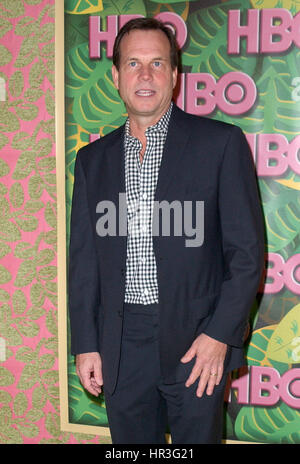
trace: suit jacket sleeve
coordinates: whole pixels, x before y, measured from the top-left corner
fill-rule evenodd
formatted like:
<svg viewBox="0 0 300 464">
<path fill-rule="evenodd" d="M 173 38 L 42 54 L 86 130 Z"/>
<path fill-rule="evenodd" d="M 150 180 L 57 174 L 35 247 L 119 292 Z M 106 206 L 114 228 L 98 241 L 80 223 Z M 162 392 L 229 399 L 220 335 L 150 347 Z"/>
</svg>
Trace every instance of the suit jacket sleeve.
<svg viewBox="0 0 300 464">
<path fill-rule="evenodd" d="M 74 354 L 99 351 L 98 342 L 98 314 L 100 306 L 100 290 L 98 264 L 96 259 L 95 240 L 95 227 L 92 223 L 88 204 L 86 178 L 81 159 L 82 152 L 79 151 L 76 159 L 75 168 L 75 177 L 72 204 L 71 223 L 71 230 L 69 252 L 69 273 L 68 277 L 69 303 L 69 311 L 71 331 L 71 352 Z"/>
<path fill-rule="evenodd" d="M 220 172 L 219 185 L 219 213 L 222 235 L 222 242 L 225 272 L 219 298 L 213 314 L 205 331 L 206 334 L 229 345 L 239 347 L 243 346 L 245 330 L 250 310 L 255 298 L 261 278 L 264 265 L 264 242 L 263 221 L 257 186 L 253 161 L 247 141 L 241 130 L 234 126 L 225 148 Z"/>
</svg>

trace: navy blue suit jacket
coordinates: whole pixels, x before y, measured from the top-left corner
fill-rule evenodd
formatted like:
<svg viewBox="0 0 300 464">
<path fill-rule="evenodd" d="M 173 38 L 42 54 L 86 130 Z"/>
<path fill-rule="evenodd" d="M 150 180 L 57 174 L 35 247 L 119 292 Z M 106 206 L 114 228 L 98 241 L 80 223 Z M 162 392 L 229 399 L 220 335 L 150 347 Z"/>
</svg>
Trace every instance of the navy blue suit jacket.
<svg viewBox="0 0 300 464">
<path fill-rule="evenodd" d="M 181 358 L 189 348 L 196 337 L 202 332 L 228 345 L 225 370 L 230 370 L 243 364 L 243 347 L 245 328 L 250 310 L 256 295 L 264 264 L 263 222 L 252 157 L 246 140 L 241 130 L 236 126 L 188 114 L 173 105 L 155 196 L 156 201 L 204 201 L 204 240 L 202 246 L 188 248 L 185 241 L 192 237 L 153 235 L 153 246 L 156 259 L 159 291 L 160 351 L 162 372 L 166 382 L 174 382 Z M 79 151 L 76 161 L 71 221 L 71 235 L 69 253 L 69 305 L 71 329 L 71 349 L 74 354 L 99 351 L 102 358 L 104 383 L 108 391 L 113 392 L 116 384 L 119 363 L 125 286 L 126 236 L 99 236 L 96 231 L 96 224 L 99 216 L 95 210 L 99 201 L 106 200 L 114 202 L 118 211 L 119 193 L 125 193 L 124 150 L 124 125 L 108 135 L 86 146 Z"/>
</svg>

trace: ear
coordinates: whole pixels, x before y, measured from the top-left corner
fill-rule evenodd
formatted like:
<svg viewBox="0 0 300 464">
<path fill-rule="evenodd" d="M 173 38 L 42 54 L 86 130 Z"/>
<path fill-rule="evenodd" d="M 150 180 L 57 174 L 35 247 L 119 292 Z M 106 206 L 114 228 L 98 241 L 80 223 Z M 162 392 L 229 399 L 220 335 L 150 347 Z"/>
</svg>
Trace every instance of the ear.
<svg viewBox="0 0 300 464">
<path fill-rule="evenodd" d="M 115 65 L 113 65 L 112 68 L 112 76 L 114 84 L 117 89 L 119 89 L 119 73 Z"/>
<path fill-rule="evenodd" d="M 173 85 L 173 89 L 175 88 L 177 81 L 178 73 L 178 69 L 177 67 L 173 70 L 172 71 Z"/>
</svg>

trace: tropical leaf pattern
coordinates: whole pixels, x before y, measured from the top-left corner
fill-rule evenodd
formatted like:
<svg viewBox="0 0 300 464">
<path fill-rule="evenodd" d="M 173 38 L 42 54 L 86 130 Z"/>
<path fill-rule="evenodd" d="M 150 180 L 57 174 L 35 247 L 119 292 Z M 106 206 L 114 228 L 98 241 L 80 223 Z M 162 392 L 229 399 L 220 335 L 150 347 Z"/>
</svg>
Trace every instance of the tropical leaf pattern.
<svg viewBox="0 0 300 464">
<path fill-rule="evenodd" d="M 103 10 L 102 0 L 65 0 L 65 9 L 66 13 L 73 14 L 79 14 L 77 15 L 86 14 L 93 14 L 98 13 L 98 12 Z"/>
<path fill-rule="evenodd" d="M 91 133 L 98 133 L 99 127 L 105 124 L 110 124 L 122 117 L 125 122 L 126 111 L 124 105 L 120 100 L 118 93 L 113 83 L 111 72 L 111 61 L 103 57 L 103 59 L 91 61 L 89 58 L 89 48 L 88 44 L 82 44 L 69 52 L 66 59 L 66 95 L 71 98 L 74 97 L 72 111 L 79 125 Z"/>
<path fill-rule="evenodd" d="M 253 8 L 263 9 L 266 8 L 284 8 L 290 10 L 293 15 L 295 15 L 300 9 L 300 7 L 299 0 L 251 0 L 251 4 Z"/>
<path fill-rule="evenodd" d="M 259 72 L 259 76 L 256 80 L 258 92 L 258 103 L 249 116 L 249 120 L 245 117 L 245 123 L 249 122 L 249 129 L 251 127 L 251 132 L 264 133 L 279 133 L 284 135 L 290 140 L 299 133 L 300 110 L 298 103 L 290 98 L 293 90 L 292 82 L 299 66 L 300 55 L 298 49 L 292 49 L 286 57 L 275 56 L 259 57 L 257 65 Z"/>
<path fill-rule="evenodd" d="M 145 2 L 140 0 L 120 0 L 116 1 L 106 0 L 102 0 L 103 4 L 103 11 L 99 13 L 100 16 L 105 17 L 111 15 L 133 15 L 138 14 L 146 16 Z"/>
<path fill-rule="evenodd" d="M 161 13 L 166 12 L 174 12 L 179 16 L 186 22 L 189 13 L 190 7 L 190 1 L 184 1 L 180 0 L 179 2 L 167 2 L 169 3 L 161 2 L 156 2 L 156 0 L 146 2 L 147 16 L 149 17 L 153 17 Z"/>
<path fill-rule="evenodd" d="M 266 189 L 266 201 L 263 201 L 263 206 L 265 218 L 267 239 L 267 245 L 270 252 L 276 252 L 280 250 L 282 254 L 286 259 L 289 254 L 286 252 L 286 248 L 291 244 L 297 247 L 299 240 L 300 214 L 300 200 L 299 195 L 295 194 L 292 188 L 282 186 L 273 180 L 267 181 L 261 180 L 261 190 L 263 193 Z"/>
<path fill-rule="evenodd" d="M 251 75 L 254 71 L 256 65 L 257 57 L 246 56 L 244 49 L 237 57 L 228 55 L 226 50 L 227 44 L 227 17 L 229 9 L 240 9 L 240 1 L 231 1 L 207 8 L 201 9 L 189 15 L 187 23 L 189 34 L 189 38 L 185 47 L 182 59 L 183 65 L 191 66 L 191 71 L 195 73 L 197 72 L 210 73 L 215 79 L 219 79 L 224 73 L 243 70 L 243 62 L 247 67 L 247 73 Z M 249 5 L 248 0 L 246 3 L 245 7 Z"/>
<path fill-rule="evenodd" d="M 298 410 L 290 408 L 283 402 L 279 406 L 266 408 L 262 407 L 252 407 L 242 408 L 235 423 L 235 432 L 238 439 L 246 441 L 252 441 L 264 443 L 291 444 L 299 443 L 300 439 L 299 431 L 300 427 L 300 414 Z"/>
<path fill-rule="evenodd" d="M 291 310 L 288 313 L 280 322 L 273 333 L 267 348 L 267 358 L 287 364 L 299 364 L 300 360 L 300 303 Z"/>
</svg>

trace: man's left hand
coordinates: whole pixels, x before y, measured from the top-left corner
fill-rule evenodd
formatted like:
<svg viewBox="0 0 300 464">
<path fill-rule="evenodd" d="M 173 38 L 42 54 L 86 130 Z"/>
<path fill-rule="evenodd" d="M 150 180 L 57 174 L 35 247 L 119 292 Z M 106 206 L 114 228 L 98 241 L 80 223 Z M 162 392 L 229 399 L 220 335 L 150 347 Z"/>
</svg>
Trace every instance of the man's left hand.
<svg viewBox="0 0 300 464">
<path fill-rule="evenodd" d="M 185 384 L 187 388 L 194 383 L 199 377 L 199 381 L 196 395 L 201 398 L 206 388 L 207 395 L 211 395 L 213 393 L 214 387 L 220 383 L 223 374 L 224 364 L 227 349 L 227 345 L 202 333 L 194 341 L 190 348 L 181 359 L 181 362 L 186 363 L 192 360 L 196 355 L 196 360 L 190 375 Z"/>
</svg>

